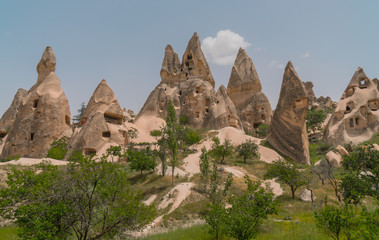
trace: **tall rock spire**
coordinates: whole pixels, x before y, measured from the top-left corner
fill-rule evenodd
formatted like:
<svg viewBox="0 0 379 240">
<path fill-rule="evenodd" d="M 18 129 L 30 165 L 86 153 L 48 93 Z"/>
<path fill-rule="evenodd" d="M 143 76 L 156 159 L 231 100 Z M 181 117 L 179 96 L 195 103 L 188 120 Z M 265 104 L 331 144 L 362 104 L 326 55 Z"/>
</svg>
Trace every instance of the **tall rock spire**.
<svg viewBox="0 0 379 240">
<path fill-rule="evenodd" d="M 180 61 L 178 55 L 174 50 L 171 45 L 167 45 L 165 49 L 165 55 L 162 63 L 162 67 L 160 73 L 162 81 L 162 82 L 169 83 L 175 83 L 179 81 L 180 80 L 181 68 Z"/>
<path fill-rule="evenodd" d="M 51 47 L 47 46 L 37 67 L 38 76 L 37 83 L 30 89 L 28 94 L 21 102 L 19 108 L 18 113 L 9 133 L 0 158 L 6 158 L 17 155 L 25 157 L 34 157 L 39 158 L 46 157 L 49 148 L 52 141 L 64 136 L 71 136 L 72 132 L 70 124 L 70 111 L 68 101 L 60 85 L 60 81 L 55 73 L 56 59 L 53 51 Z"/>
<path fill-rule="evenodd" d="M 196 77 L 209 82 L 215 88 L 215 82 L 211 73 L 211 71 L 203 53 L 201 47 L 201 43 L 197 33 L 195 32 L 191 38 L 183 55 L 182 62 L 182 68 L 186 79 L 193 78 L 191 77 Z"/>
<path fill-rule="evenodd" d="M 228 94 L 237 109 L 245 131 L 252 133 L 254 132 L 256 127 L 263 123 L 269 124 L 272 116 L 272 111 L 270 103 L 265 94 L 261 92 L 262 88 L 258 75 L 252 60 L 242 48 L 240 48 L 234 63 L 229 80 L 228 87 Z"/>
<path fill-rule="evenodd" d="M 109 86 L 107 82 L 103 79 L 98 85 L 89 101 L 81 119 L 79 131 L 76 130 L 69 143 L 69 151 L 68 155 L 74 150 L 83 150 L 83 154 L 89 155 L 94 154 L 101 155 L 111 145 L 125 145 L 127 140 L 127 130 L 123 120 L 123 112 L 113 91 Z"/>
<path fill-rule="evenodd" d="M 308 137 L 306 129 L 306 119 L 309 102 L 308 95 L 304 85 L 294 68 L 290 60 L 285 69 L 279 100 L 270 125 L 269 134 L 267 138 L 271 145 L 283 154 L 298 162 L 305 164 L 310 164 L 309 147 Z"/>
<path fill-rule="evenodd" d="M 379 79 L 369 79 L 362 68 L 358 67 L 344 92 L 338 102 L 336 108 L 324 130 L 324 140 L 334 145 L 344 144 L 351 142 L 355 144 L 368 140 L 376 133 L 379 131 Z"/>
</svg>

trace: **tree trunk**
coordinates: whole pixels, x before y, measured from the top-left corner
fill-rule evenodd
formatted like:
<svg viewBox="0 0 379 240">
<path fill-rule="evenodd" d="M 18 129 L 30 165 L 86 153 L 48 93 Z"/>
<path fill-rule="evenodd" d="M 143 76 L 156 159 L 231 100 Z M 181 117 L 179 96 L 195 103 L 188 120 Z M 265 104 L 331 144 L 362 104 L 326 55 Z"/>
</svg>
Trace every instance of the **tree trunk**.
<svg viewBox="0 0 379 240">
<path fill-rule="evenodd" d="M 248 158 L 244 157 L 244 163 L 247 163 L 247 159 Z"/>
<path fill-rule="evenodd" d="M 291 187 L 292 199 L 296 198 L 295 197 L 295 191 L 292 185 Z"/>
<path fill-rule="evenodd" d="M 162 161 L 162 176 L 165 176 L 165 163 L 166 162 Z"/>
<path fill-rule="evenodd" d="M 171 167 L 172 167 L 172 187 L 174 184 L 174 172 L 175 166 L 173 163 Z"/>
</svg>

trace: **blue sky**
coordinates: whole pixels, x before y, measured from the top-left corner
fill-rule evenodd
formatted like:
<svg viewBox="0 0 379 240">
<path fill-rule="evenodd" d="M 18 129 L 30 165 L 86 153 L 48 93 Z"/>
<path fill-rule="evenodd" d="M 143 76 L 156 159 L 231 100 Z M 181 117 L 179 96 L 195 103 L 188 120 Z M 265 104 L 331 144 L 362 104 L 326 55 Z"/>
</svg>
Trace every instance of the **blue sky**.
<svg viewBox="0 0 379 240">
<path fill-rule="evenodd" d="M 136 112 L 141 108 L 150 93 L 160 81 L 160 70 L 166 44 L 171 44 L 179 55 L 180 59 L 193 32 L 198 32 L 201 40 L 215 38 L 220 31 L 229 30 L 232 36 L 221 44 L 209 50 L 206 56 L 216 83 L 216 88 L 222 84 L 227 86 L 232 64 L 216 58 L 226 49 L 232 49 L 227 54 L 233 54 L 232 44 L 242 44 L 253 61 L 260 77 L 264 92 L 269 98 L 273 107 L 277 104 L 283 73 L 283 68 L 290 59 L 303 81 L 313 81 L 316 96 L 331 96 L 334 100 L 338 100 L 358 66 L 362 66 L 370 78 L 379 77 L 379 1 L 324 0 L 310 1 L 305 0 L 227 1 L 95 1 L 10 1 L 0 0 L 0 115 L 8 108 L 18 88 L 29 89 L 37 80 L 36 66 L 46 46 L 52 46 L 57 58 L 57 73 L 70 104 L 71 114 L 75 115 L 81 102 L 87 102 L 99 82 L 104 78 L 114 91 L 121 105 Z"/>
</svg>

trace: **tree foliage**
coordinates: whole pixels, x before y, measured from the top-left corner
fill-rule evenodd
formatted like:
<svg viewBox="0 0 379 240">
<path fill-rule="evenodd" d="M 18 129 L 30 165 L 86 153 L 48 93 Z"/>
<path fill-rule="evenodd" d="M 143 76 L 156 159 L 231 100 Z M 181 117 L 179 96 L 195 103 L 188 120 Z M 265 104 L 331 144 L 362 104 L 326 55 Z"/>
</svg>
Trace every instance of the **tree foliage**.
<svg viewBox="0 0 379 240">
<path fill-rule="evenodd" d="M 237 151 L 239 154 L 239 156 L 243 157 L 245 164 L 247 161 L 247 159 L 255 158 L 259 159 L 260 155 L 258 149 L 258 145 L 256 144 L 251 140 L 246 140 L 245 142 L 238 146 L 237 147 Z"/>
<path fill-rule="evenodd" d="M 77 111 L 77 115 L 74 115 L 73 118 L 73 122 L 78 123 L 79 123 L 85 111 L 86 107 L 86 106 L 85 102 L 82 102 L 79 109 Z"/>
<path fill-rule="evenodd" d="M 274 194 L 270 192 L 267 192 L 261 187 L 259 182 L 255 183 L 252 182 L 246 174 L 245 181 L 247 185 L 247 191 L 240 196 L 234 196 L 229 198 L 229 204 L 232 206 L 226 210 L 226 231 L 228 235 L 239 240 L 247 240 L 256 237 L 259 231 L 259 229 L 264 219 L 267 219 L 268 215 L 276 213 L 278 204 L 276 200 L 274 200 Z"/>
<path fill-rule="evenodd" d="M 292 198 L 295 198 L 295 193 L 298 188 L 306 184 L 307 182 L 304 176 L 299 170 L 296 165 L 281 159 L 274 161 L 264 176 L 265 179 L 268 179 L 277 178 L 277 181 L 283 184 L 287 185 L 291 188 Z"/>
<path fill-rule="evenodd" d="M 225 158 L 231 156 L 233 152 L 233 147 L 230 142 L 229 140 L 225 139 L 223 144 L 221 144 L 220 140 L 217 136 L 212 138 L 213 144 L 212 143 L 212 148 L 210 151 L 211 156 L 217 160 L 215 161 L 217 161 L 222 164 L 224 162 Z"/>
<path fill-rule="evenodd" d="M 142 196 L 129 185 L 124 167 L 118 163 L 107 162 L 105 156 L 101 158 L 87 157 L 77 153 L 71 160 L 67 167 L 61 168 L 44 163 L 35 167 L 23 168 L 12 168 L 8 174 L 7 187 L 0 191 L 0 213 L 4 217 L 15 221 L 19 229 L 19 237 L 26 239 L 70 239 L 74 238 L 82 240 L 91 239 L 97 239 L 106 237 L 111 238 L 117 234 L 128 229 L 139 229 L 152 219 L 155 214 L 154 207 L 149 207 L 142 203 Z"/>
<path fill-rule="evenodd" d="M 59 160 L 63 160 L 68 150 L 67 145 L 67 141 L 68 141 L 66 137 L 63 137 L 57 140 L 54 140 L 50 146 L 50 148 L 48 151 L 47 157 Z"/>
<path fill-rule="evenodd" d="M 375 150 L 373 146 L 369 146 L 366 148 L 361 147 L 356 149 L 349 155 L 344 157 L 342 164 L 344 168 L 347 172 L 342 179 L 341 185 L 342 193 L 344 199 L 355 204 L 360 203 L 365 196 L 371 196 L 379 200 L 379 151 Z"/>
<path fill-rule="evenodd" d="M 306 122 L 306 126 L 308 130 L 309 133 L 311 129 L 315 134 L 315 131 L 320 129 L 322 124 L 326 118 L 326 115 L 324 111 L 322 110 L 308 110 Z"/>
<path fill-rule="evenodd" d="M 145 149 L 141 151 L 133 151 L 129 149 L 127 153 L 128 159 L 130 163 L 130 168 L 133 170 L 140 171 L 140 172 L 142 176 L 143 171 L 149 170 L 153 170 L 155 169 L 157 165 L 154 158 L 152 151 L 148 148 Z"/>
</svg>

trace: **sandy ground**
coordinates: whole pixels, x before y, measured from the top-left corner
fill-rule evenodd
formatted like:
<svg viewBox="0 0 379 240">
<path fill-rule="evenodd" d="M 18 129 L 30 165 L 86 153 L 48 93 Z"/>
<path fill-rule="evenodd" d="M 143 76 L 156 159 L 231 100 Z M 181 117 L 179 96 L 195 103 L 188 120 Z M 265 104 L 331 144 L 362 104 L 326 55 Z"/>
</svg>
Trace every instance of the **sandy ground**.
<svg viewBox="0 0 379 240">
<path fill-rule="evenodd" d="M 274 194 L 275 198 L 282 195 L 283 194 L 283 190 L 278 182 L 276 182 L 276 179 L 269 179 L 271 180 L 266 180 L 260 185 L 266 189 L 268 188 L 266 187 L 271 188 L 271 189 Z"/>
<path fill-rule="evenodd" d="M 163 209 L 167 208 L 172 202 L 172 205 L 168 213 L 166 214 L 168 214 L 172 212 L 177 208 L 178 208 L 181 203 L 188 197 L 191 191 L 191 189 L 195 184 L 191 182 L 184 182 L 186 183 L 181 183 L 177 185 L 166 194 L 163 198 L 162 202 L 159 204 L 158 209 Z"/>
<path fill-rule="evenodd" d="M 147 205 L 148 205 L 148 206 L 152 204 L 157 197 L 157 195 L 152 195 L 146 200 L 142 202 Z"/>
<path fill-rule="evenodd" d="M 145 116 L 140 118 L 134 123 L 126 123 L 127 128 L 129 129 L 133 127 L 139 131 L 137 138 L 132 140 L 132 141 L 136 143 L 145 142 L 154 142 L 156 141 L 154 137 L 150 136 L 150 131 L 153 130 L 158 130 L 165 125 L 165 120 L 162 120 L 164 119 L 153 116 Z"/>
<path fill-rule="evenodd" d="M 21 158 L 18 160 L 13 160 L 6 162 L 4 162 L 0 163 L 0 167 L 2 165 L 18 165 L 29 166 L 39 164 L 43 162 L 43 161 L 47 161 L 49 162 L 53 165 L 66 165 L 68 162 L 69 161 L 57 160 L 49 158 L 35 159 L 37 158 Z"/>
</svg>

